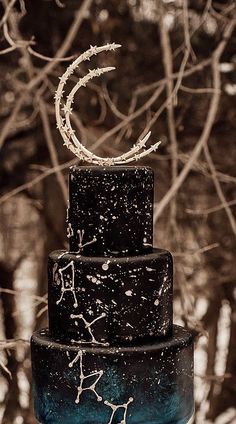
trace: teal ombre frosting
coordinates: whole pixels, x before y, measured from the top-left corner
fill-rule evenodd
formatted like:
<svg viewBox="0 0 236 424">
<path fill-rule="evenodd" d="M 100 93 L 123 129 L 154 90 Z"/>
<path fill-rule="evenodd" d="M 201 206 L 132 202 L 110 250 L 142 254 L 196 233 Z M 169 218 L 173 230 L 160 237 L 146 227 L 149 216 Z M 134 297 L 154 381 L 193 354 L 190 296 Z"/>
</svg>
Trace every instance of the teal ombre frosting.
<svg viewBox="0 0 236 424">
<path fill-rule="evenodd" d="M 175 333 L 168 341 L 138 348 L 132 351 L 128 348 L 110 349 L 85 347 L 81 350 L 75 347 L 59 344 L 51 341 L 47 334 L 39 333 L 35 335 L 32 341 L 32 350 L 33 364 L 39 364 L 33 368 L 33 381 L 36 419 L 42 424 L 187 424 L 193 412 L 193 381 L 192 340 L 190 335 L 186 330 L 175 327 Z"/>
<path fill-rule="evenodd" d="M 49 392 L 45 389 L 37 393 L 35 409 L 39 420 L 42 424 L 108 424 L 111 416 L 111 409 L 102 402 L 97 402 L 94 394 L 90 391 L 86 391 L 82 394 L 80 403 L 76 404 L 61 397 Z M 149 404 L 141 391 L 134 394 L 135 398 L 133 403 L 129 405 L 127 416 L 127 424 L 186 424 L 192 415 L 191 398 L 181 396 L 176 392 L 163 398 L 162 394 L 155 390 L 153 402 Z M 106 386 L 104 391 L 101 390 L 102 383 L 98 390 L 103 395 L 103 399 L 116 399 L 121 396 L 122 390 L 119 390 L 119 385 L 114 384 L 111 392 Z M 123 410 L 118 410 L 114 416 L 112 424 L 120 424 L 123 417 Z M 188 413 L 184 418 L 180 416 L 183 409 Z M 111 369 L 111 376 L 115 372 Z"/>
<path fill-rule="evenodd" d="M 50 395 L 44 393 L 40 398 L 38 396 L 36 408 L 38 412 L 38 418 L 42 424 L 108 424 L 111 414 L 110 409 L 103 404 L 97 405 L 94 408 L 94 400 L 91 393 L 86 393 L 87 400 L 78 405 L 64 401 L 54 401 Z M 141 403 L 137 406 L 136 402 L 131 405 L 128 411 L 127 418 L 127 424 L 186 424 L 190 418 L 193 411 L 189 409 L 189 413 L 185 418 L 175 419 L 176 413 L 179 409 L 178 405 L 180 400 L 176 394 L 170 399 L 168 399 L 162 407 L 158 403 L 155 405 L 149 405 Z M 112 423 L 118 424 L 124 415 L 118 411 Z M 42 414 L 39 413 L 41 409 Z M 156 418 L 153 420 L 154 415 Z"/>
<path fill-rule="evenodd" d="M 120 379 L 116 369 L 114 366 L 112 367 L 107 368 L 101 380 L 100 379 L 101 390 L 102 391 L 98 393 L 102 393 L 103 399 L 113 400 L 117 400 L 117 401 L 122 403 L 125 397 L 125 388 L 124 381 Z"/>
</svg>

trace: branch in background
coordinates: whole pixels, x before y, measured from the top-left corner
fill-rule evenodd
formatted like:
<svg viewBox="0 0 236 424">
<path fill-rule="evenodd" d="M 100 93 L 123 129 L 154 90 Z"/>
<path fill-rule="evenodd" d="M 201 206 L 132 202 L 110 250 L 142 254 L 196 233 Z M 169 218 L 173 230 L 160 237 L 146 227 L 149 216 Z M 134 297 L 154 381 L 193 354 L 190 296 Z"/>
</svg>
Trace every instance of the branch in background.
<svg viewBox="0 0 236 424">
<path fill-rule="evenodd" d="M 39 85 L 44 79 L 54 68 L 58 62 L 55 60 L 50 62 L 43 68 L 39 71 L 37 75 L 28 82 L 25 87 L 25 91 L 20 96 L 17 100 L 14 108 L 10 116 L 3 127 L 2 132 L 0 136 L 0 149 L 1 149 L 8 136 L 11 127 L 14 122 L 17 118 L 18 114 L 22 107 L 29 92 Z M 74 20 L 63 42 L 58 50 L 55 55 L 55 58 L 63 58 L 71 47 L 73 42 L 89 8 L 91 7 L 93 0 L 84 0 L 81 6 L 76 13 Z"/>
<path fill-rule="evenodd" d="M 59 62 L 70 61 L 74 59 L 75 57 L 75 55 L 74 55 L 67 57 L 62 57 L 58 58 L 46 56 L 37 52 L 31 47 L 29 45 L 28 50 L 28 52 L 34 56 L 48 62 Z"/>
<path fill-rule="evenodd" d="M 212 175 L 213 180 L 219 199 L 222 203 L 223 207 L 224 208 L 233 232 L 236 237 L 236 223 L 235 219 L 226 199 L 217 176 L 215 167 L 207 145 L 205 145 L 204 148 L 204 153 Z"/>
<path fill-rule="evenodd" d="M 9 340 L 0 340 L 0 351 L 7 350 L 11 350 L 11 349 L 15 350 L 20 344 L 25 344 L 29 345 L 29 341 L 28 340 L 18 339 L 11 339 Z M 0 368 L 2 368 L 9 377 L 11 380 L 12 378 L 12 374 L 11 372 L 0 358 Z"/>
<path fill-rule="evenodd" d="M 224 209 L 226 205 L 230 207 L 236 205 L 236 200 L 234 200 L 227 202 L 225 204 L 225 202 L 221 204 L 211 208 L 205 209 L 196 209 L 194 210 L 190 209 L 186 209 L 186 213 L 194 215 L 207 215 L 218 211 Z"/>
<path fill-rule="evenodd" d="M 209 66 L 211 63 L 212 58 L 211 57 L 209 58 L 204 60 L 188 69 L 184 71 L 182 77 L 185 78 L 190 76 L 198 72 L 203 70 L 204 68 Z M 138 89 L 134 92 L 138 95 L 142 94 L 142 95 L 146 94 L 150 91 L 154 90 L 155 89 L 162 84 L 166 84 L 166 78 L 164 78 L 150 84 L 137 88 Z M 179 72 L 176 72 L 171 75 L 171 79 L 177 79 L 179 75 Z"/>
<path fill-rule="evenodd" d="M 212 65 L 213 83 L 214 93 L 212 97 L 206 121 L 201 135 L 193 150 L 189 160 L 185 166 L 176 179 L 176 180 L 172 186 L 161 200 L 154 214 L 154 221 L 155 223 L 163 211 L 169 203 L 173 197 L 179 190 L 200 154 L 204 146 L 208 141 L 212 128 L 214 124 L 218 108 L 220 97 L 221 79 L 219 65 L 220 59 L 223 52 L 235 28 L 236 24 L 236 20 L 234 18 L 226 27 L 223 33 L 222 41 L 221 41 L 216 49 L 213 53 L 212 60 Z"/>
<path fill-rule="evenodd" d="M 164 86 L 162 86 L 157 88 L 151 97 L 150 97 L 146 103 L 145 103 L 138 109 L 128 116 L 122 121 L 110 130 L 108 131 L 99 138 L 93 145 L 91 150 L 94 150 L 106 141 L 106 140 L 126 126 L 132 121 L 140 116 L 150 108 L 160 96 L 164 88 Z M 142 132 L 141 138 L 143 137 L 143 133 Z"/>
<path fill-rule="evenodd" d="M 197 255 L 204 253 L 205 253 L 220 246 L 219 243 L 212 243 L 212 244 L 205 246 L 196 250 L 192 252 L 173 252 L 173 256 L 176 257 L 183 257 Z"/>
<path fill-rule="evenodd" d="M 177 104 L 177 96 L 183 77 L 188 60 L 191 51 L 190 34 L 189 26 L 188 5 L 188 0 L 183 0 L 183 17 L 184 37 L 185 49 L 184 54 L 178 74 L 178 76 L 176 84 L 174 90 L 175 103 Z"/>
<path fill-rule="evenodd" d="M 40 303 L 44 303 L 47 304 L 47 300 L 46 295 L 42 297 L 43 296 L 39 296 L 31 294 L 30 297 L 34 300 Z M 2 288 L 0 288 L 0 293 L 4 293 L 9 294 L 15 296 L 19 294 L 19 292 L 15 290 L 8 289 Z M 1 343 L 1 340 L 0 342 Z M 0 345 L 1 347 L 1 344 Z"/>
<path fill-rule="evenodd" d="M 4 15 L 3 16 L 0 22 L 0 28 L 7 22 L 9 15 L 12 10 L 13 7 L 16 2 L 16 0 L 11 0 L 6 6 Z"/>
<path fill-rule="evenodd" d="M 54 145 L 53 139 L 50 126 L 50 123 L 47 110 L 44 100 L 41 98 L 39 101 L 39 105 L 41 118 L 45 137 L 50 155 L 51 161 L 54 169 L 57 169 L 56 173 L 56 177 L 61 188 L 65 203 L 67 206 L 67 186 L 62 171 L 58 168 L 60 164 L 58 158 L 57 151 Z"/>
<path fill-rule="evenodd" d="M 41 173 L 42 174 L 37 177 L 36 177 L 28 182 L 19 186 L 11 191 L 10 191 L 1 197 L 0 198 L 0 204 L 4 203 L 5 202 L 16 195 L 22 193 L 23 191 L 31 189 L 33 187 L 44 179 L 58 172 L 68 168 L 71 166 L 75 165 L 78 163 L 78 159 L 76 158 L 54 168 L 47 169 L 46 171 Z"/>
<path fill-rule="evenodd" d="M 173 79 L 170 78 L 173 72 L 173 64 L 171 44 L 168 29 L 164 19 L 165 15 L 165 10 L 162 4 L 161 8 L 160 23 L 160 36 L 164 68 L 166 80 L 167 107 L 167 118 L 168 130 L 170 141 L 172 176 L 171 178 L 172 184 L 175 182 L 178 172 L 178 146 L 177 142 L 176 129 L 174 107 L 174 96 L 173 98 L 174 86 Z M 176 201 L 175 197 L 172 198 L 170 210 L 171 208 L 170 216 L 171 224 L 174 228 L 176 225 Z"/>
</svg>

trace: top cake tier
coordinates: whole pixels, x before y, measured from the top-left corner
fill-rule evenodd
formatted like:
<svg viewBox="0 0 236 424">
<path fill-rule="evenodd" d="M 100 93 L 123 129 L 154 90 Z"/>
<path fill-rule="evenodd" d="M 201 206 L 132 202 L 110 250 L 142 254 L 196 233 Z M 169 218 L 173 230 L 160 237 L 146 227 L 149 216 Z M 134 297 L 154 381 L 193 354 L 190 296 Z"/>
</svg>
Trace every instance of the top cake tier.
<svg viewBox="0 0 236 424">
<path fill-rule="evenodd" d="M 70 251 L 81 253 L 88 256 L 111 256 L 116 255 L 121 256 L 142 254 L 150 252 L 152 248 L 153 234 L 153 171 L 148 167 L 118 166 L 114 167 L 90 166 L 88 167 L 72 167 L 70 171 L 69 184 L 69 203 L 67 219 L 68 223 L 67 233 L 69 240 Z"/>
</svg>

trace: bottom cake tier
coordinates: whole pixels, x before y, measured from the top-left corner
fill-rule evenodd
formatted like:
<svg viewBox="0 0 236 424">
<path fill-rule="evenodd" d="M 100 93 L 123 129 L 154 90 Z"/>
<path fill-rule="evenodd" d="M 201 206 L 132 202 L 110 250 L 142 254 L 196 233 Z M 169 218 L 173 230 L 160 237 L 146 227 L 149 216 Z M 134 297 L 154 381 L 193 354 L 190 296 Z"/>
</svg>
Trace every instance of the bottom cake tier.
<svg viewBox="0 0 236 424">
<path fill-rule="evenodd" d="M 187 330 L 178 326 L 173 326 L 173 336 L 164 341 L 141 346 L 109 347 L 105 346 L 63 345 L 51 339 L 48 330 L 41 330 L 33 334 L 31 346 L 32 350 L 33 384 L 36 419 L 42 424 L 184 424 L 188 422 L 194 411 L 193 390 L 193 335 Z"/>
</svg>

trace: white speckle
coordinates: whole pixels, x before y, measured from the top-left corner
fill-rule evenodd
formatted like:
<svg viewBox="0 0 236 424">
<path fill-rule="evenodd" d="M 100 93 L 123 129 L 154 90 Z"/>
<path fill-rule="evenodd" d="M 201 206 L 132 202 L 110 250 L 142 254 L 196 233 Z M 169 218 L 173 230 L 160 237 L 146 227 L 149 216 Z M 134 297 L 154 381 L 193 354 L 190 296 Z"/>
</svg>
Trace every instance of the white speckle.
<svg viewBox="0 0 236 424">
<path fill-rule="evenodd" d="M 131 324 L 127 322 L 126 325 L 128 327 L 134 328 Z"/>
<path fill-rule="evenodd" d="M 146 269 L 148 272 L 155 271 L 155 269 L 147 267 L 146 268 Z"/>
<path fill-rule="evenodd" d="M 102 268 L 104 271 L 108 270 L 109 266 L 109 261 L 108 261 L 102 265 Z"/>
<path fill-rule="evenodd" d="M 98 285 L 103 283 L 101 282 L 103 281 L 101 281 L 97 278 L 95 276 L 87 275 L 86 278 L 93 283 Z"/>
<path fill-rule="evenodd" d="M 144 244 L 145 243 L 147 242 L 147 238 L 145 236 L 143 239 Z"/>
<path fill-rule="evenodd" d="M 154 303 L 157 307 L 158 306 L 160 302 L 159 301 L 157 298 Z"/>
<path fill-rule="evenodd" d="M 125 292 L 126 296 L 132 296 L 133 292 L 132 294 L 132 290 L 129 290 Z"/>
</svg>

